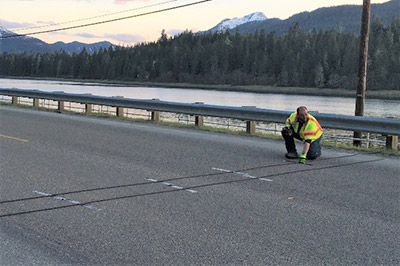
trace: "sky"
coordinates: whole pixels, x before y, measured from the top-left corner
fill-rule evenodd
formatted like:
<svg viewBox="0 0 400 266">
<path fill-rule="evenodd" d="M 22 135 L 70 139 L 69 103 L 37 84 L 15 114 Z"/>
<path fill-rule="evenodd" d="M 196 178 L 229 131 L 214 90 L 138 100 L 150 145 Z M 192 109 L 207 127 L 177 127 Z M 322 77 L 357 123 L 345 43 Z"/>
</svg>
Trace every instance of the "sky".
<svg viewBox="0 0 400 266">
<path fill-rule="evenodd" d="M 32 37 L 38 38 L 48 43 L 53 43 L 59 41 L 67 42 L 78 41 L 88 43 L 92 43 L 105 40 L 120 45 L 134 45 L 135 43 L 156 41 L 160 37 L 163 28 L 168 35 L 172 36 L 187 30 L 194 32 L 206 30 L 211 28 L 226 18 L 242 17 L 255 12 L 263 12 L 267 18 L 275 18 L 286 19 L 295 14 L 306 11 L 310 12 L 318 8 L 342 5 L 362 5 L 363 0 L 213 0 L 200 4 L 147 15 L 142 14 L 196 2 L 202 0 L 0 0 L 0 26 L 19 34 L 55 29 L 97 22 L 130 16 L 134 17 L 114 22 L 68 30 L 34 35 Z M 388 2 L 388 0 L 371 0 L 371 4 Z M 22 28 L 39 26 L 41 28 L 21 29 Z M 56 23 L 59 25 L 48 27 L 48 25 Z"/>
</svg>

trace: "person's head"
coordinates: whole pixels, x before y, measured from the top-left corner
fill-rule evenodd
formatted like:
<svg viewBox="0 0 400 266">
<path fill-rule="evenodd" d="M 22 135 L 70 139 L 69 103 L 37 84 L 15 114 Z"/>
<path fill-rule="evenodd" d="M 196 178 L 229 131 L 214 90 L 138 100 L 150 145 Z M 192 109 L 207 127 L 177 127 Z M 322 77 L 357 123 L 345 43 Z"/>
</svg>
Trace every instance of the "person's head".
<svg viewBox="0 0 400 266">
<path fill-rule="evenodd" d="M 308 121 L 308 109 L 304 106 L 300 106 L 299 108 L 298 106 L 296 113 L 297 111 L 297 118 L 299 122 L 304 123 Z"/>
</svg>

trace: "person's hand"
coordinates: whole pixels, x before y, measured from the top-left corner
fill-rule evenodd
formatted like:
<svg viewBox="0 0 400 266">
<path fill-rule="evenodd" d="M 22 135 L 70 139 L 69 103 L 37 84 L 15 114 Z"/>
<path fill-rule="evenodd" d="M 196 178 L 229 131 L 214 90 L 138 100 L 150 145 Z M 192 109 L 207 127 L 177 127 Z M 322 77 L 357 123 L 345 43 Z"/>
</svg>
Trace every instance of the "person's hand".
<svg viewBox="0 0 400 266">
<path fill-rule="evenodd" d="M 291 136 L 293 135 L 293 131 L 292 129 L 288 127 L 284 127 L 282 130 L 282 134 L 287 136 Z"/>
<path fill-rule="evenodd" d="M 302 164 L 306 164 L 306 154 L 304 153 L 302 153 L 299 158 L 299 159 L 298 163 Z"/>
</svg>

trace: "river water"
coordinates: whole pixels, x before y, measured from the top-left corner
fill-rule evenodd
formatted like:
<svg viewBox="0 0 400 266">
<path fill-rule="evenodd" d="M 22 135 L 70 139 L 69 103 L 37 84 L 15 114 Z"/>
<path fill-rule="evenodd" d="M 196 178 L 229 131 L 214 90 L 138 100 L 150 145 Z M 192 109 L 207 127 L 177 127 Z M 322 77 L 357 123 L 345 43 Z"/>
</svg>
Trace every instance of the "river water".
<svg viewBox="0 0 400 266">
<path fill-rule="evenodd" d="M 229 106 L 255 106 L 261 108 L 289 111 L 294 111 L 297 106 L 304 105 L 312 112 L 354 115 L 355 105 L 355 99 L 342 97 L 303 96 L 279 94 L 263 94 L 244 92 L 236 92 L 207 90 L 170 88 L 152 87 L 138 87 L 116 86 L 103 85 L 99 83 L 72 82 L 39 80 L 15 79 L 0 79 L 0 88 L 36 89 L 43 91 L 63 91 L 67 93 L 90 93 L 94 95 L 105 96 L 124 96 L 125 98 L 144 99 L 150 99 L 157 98 L 163 101 L 181 102 L 186 103 L 203 102 L 207 104 Z M 365 110 L 365 116 L 384 117 L 391 117 L 400 118 L 400 101 L 394 100 L 366 99 Z"/>
</svg>

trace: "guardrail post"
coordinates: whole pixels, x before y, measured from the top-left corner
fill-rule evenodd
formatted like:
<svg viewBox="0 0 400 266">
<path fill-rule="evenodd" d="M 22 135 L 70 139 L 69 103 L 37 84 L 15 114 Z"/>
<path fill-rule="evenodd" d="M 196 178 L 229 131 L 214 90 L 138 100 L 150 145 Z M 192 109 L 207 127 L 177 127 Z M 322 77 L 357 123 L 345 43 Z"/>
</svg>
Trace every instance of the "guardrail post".
<svg viewBox="0 0 400 266">
<path fill-rule="evenodd" d="M 256 121 L 246 121 L 246 133 L 249 134 L 255 134 L 256 128 Z M 241 107 L 250 108 L 256 108 L 256 106 L 243 106 Z"/>
<path fill-rule="evenodd" d="M 200 115 L 196 115 L 195 118 L 195 126 L 202 127 L 204 124 L 204 117 Z M 205 104 L 202 102 L 197 102 L 194 104 Z"/>
<path fill-rule="evenodd" d="M 92 104 L 85 104 L 85 114 L 88 115 L 92 113 Z M 91 93 L 87 93 L 86 95 L 92 95 Z"/>
<path fill-rule="evenodd" d="M 12 96 L 12 103 L 13 105 L 17 105 L 18 103 L 18 97 L 16 96 Z"/>
<path fill-rule="evenodd" d="M 88 115 L 92 113 L 92 104 L 85 104 L 85 114 L 87 114 Z"/>
<path fill-rule="evenodd" d="M 64 101 L 57 101 L 58 105 L 57 112 L 61 113 L 62 112 L 64 111 Z M 54 91 L 54 93 L 64 93 L 64 91 Z"/>
<path fill-rule="evenodd" d="M 117 117 L 123 117 L 124 115 L 124 108 L 122 107 L 118 107 L 117 105 L 116 109 L 116 113 Z M 124 96 L 115 96 L 115 98 L 124 98 Z"/>
<path fill-rule="evenodd" d="M 249 134 L 255 134 L 256 122 L 254 121 L 247 121 L 246 124 L 246 133 Z"/>
<path fill-rule="evenodd" d="M 57 108 L 58 112 L 63 112 L 64 110 L 64 101 L 58 101 L 58 110 Z"/>
<path fill-rule="evenodd" d="M 398 136 L 393 136 L 390 135 L 386 136 L 386 148 L 390 150 L 397 150 L 398 148 Z"/>
<path fill-rule="evenodd" d="M 37 108 L 38 106 L 39 108 L 39 99 L 35 98 L 33 100 L 33 107 Z"/>
<path fill-rule="evenodd" d="M 160 112 L 158 111 L 151 111 L 151 119 L 152 121 L 159 122 L 160 118 Z M 154 98 L 151 100 L 158 101 L 160 100 L 156 98 Z"/>
</svg>

